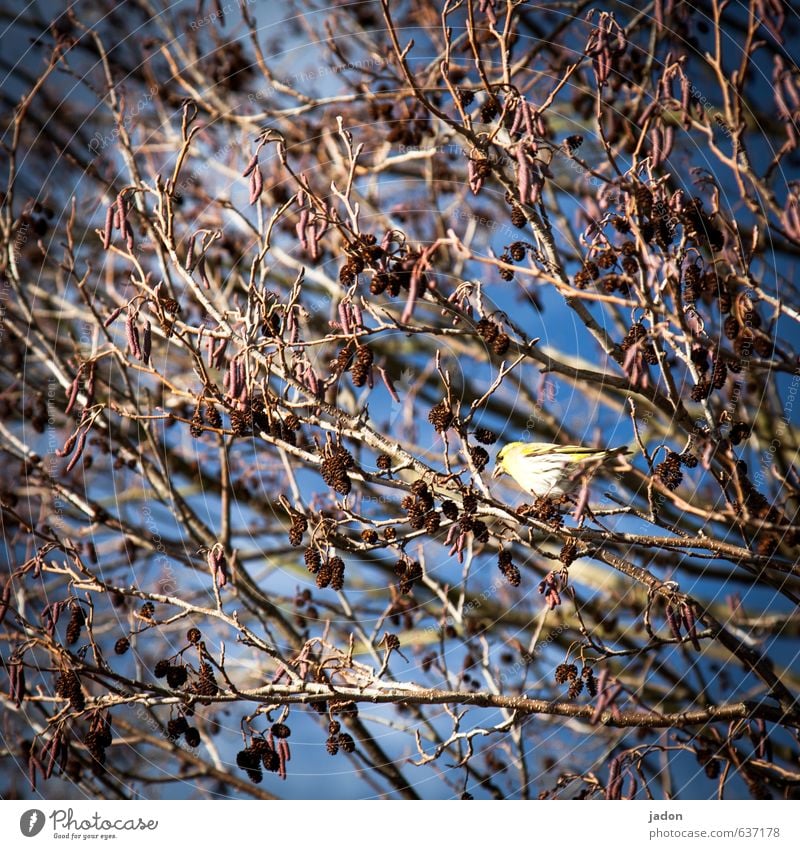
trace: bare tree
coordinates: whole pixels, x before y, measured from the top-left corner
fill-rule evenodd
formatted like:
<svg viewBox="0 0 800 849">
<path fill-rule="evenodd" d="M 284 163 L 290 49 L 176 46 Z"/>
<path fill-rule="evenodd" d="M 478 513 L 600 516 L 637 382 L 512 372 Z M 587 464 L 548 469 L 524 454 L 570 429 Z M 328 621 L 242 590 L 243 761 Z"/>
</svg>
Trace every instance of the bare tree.
<svg viewBox="0 0 800 849">
<path fill-rule="evenodd" d="M 3 11 L 20 49 L 4 68 L 3 186 L 0 220 L 0 496 L 6 571 L 1 590 L 3 795 L 119 797 L 204 794 L 262 797 L 326 795 L 330 769 L 353 776 L 337 793 L 405 797 L 677 798 L 794 796 L 798 783 L 798 433 L 798 130 L 800 75 L 790 52 L 799 31 L 790 7 L 770 1 L 590 5 L 582 0 L 546 7 L 510 0 L 296 4 L 278 21 L 274 5 L 79 1 L 54 21 Z M 494 448 L 511 440 L 632 448 L 611 473 L 587 479 L 576 498 L 532 498 L 490 475 Z"/>
</svg>

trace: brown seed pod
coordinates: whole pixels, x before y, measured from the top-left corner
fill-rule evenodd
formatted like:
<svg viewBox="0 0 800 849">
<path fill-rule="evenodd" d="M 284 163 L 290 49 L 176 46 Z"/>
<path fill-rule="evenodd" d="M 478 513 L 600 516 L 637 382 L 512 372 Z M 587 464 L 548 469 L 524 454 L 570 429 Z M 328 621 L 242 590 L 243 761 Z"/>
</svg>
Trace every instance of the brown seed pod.
<svg viewBox="0 0 800 849">
<path fill-rule="evenodd" d="M 490 445 L 495 443 L 497 439 L 497 435 L 490 430 L 485 428 L 477 428 L 474 435 L 477 441 L 485 445 Z"/>
<path fill-rule="evenodd" d="M 486 466 L 488 464 L 489 458 L 488 452 L 480 446 L 469 446 L 469 454 L 477 472 L 481 472 Z"/>
<path fill-rule="evenodd" d="M 451 425 L 454 419 L 453 413 L 446 401 L 441 401 L 431 409 L 428 416 L 428 420 L 438 432 L 445 432 Z"/>
<path fill-rule="evenodd" d="M 681 456 L 675 452 L 670 451 L 665 460 L 655 466 L 654 475 L 660 479 L 667 489 L 674 490 L 681 484 L 683 477 L 683 473 L 681 469 Z"/>
<path fill-rule="evenodd" d="M 487 318 L 481 318 L 476 326 L 476 331 L 481 338 L 488 344 L 491 344 L 500 332 L 500 327 L 493 321 Z"/>
<path fill-rule="evenodd" d="M 304 558 L 308 571 L 313 574 L 317 574 L 321 565 L 321 555 L 318 549 L 310 545 L 304 552 Z"/>
<path fill-rule="evenodd" d="M 441 510 L 443 515 L 448 519 L 452 521 L 458 517 L 458 506 L 451 500 L 448 499 L 441 502 Z"/>
<path fill-rule="evenodd" d="M 515 205 L 513 208 L 510 216 L 512 225 L 519 229 L 521 229 L 525 227 L 527 223 L 526 217 L 521 207 Z"/>
</svg>

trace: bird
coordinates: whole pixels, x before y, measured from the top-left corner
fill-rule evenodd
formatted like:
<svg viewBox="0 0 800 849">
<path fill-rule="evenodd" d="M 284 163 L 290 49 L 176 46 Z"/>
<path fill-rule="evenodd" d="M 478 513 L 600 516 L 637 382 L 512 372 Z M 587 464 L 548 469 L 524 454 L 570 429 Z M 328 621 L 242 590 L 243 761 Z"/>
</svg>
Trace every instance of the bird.
<svg viewBox="0 0 800 849">
<path fill-rule="evenodd" d="M 579 489 L 582 483 L 602 467 L 608 468 L 622 455 L 629 453 L 630 449 L 625 446 L 613 449 L 597 449 L 584 446 L 526 442 L 509 442 L 498 452 L 492 477 L 496 479 L 505 474 L 510 475 L 526 492 L 535 497 L 548 497 L 555 498 L 571 495 Z"/>
</svg>

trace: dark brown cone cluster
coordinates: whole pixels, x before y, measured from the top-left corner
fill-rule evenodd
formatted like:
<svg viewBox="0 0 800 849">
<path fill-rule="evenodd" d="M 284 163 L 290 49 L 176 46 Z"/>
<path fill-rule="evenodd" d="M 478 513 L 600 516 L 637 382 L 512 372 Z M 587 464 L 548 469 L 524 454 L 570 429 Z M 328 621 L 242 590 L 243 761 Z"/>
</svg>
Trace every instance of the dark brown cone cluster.
<svg viewBox="0 0 800 849">
<path fill-rule="evenodd" d="M 603 291 L 608 294 L 619 292 L 624 295 L 628 294 L 629 288 L 629 284 L 624 276 L 616 273 L 610 273 L 603 276 L 601 283 Z"/>
<path fill-rule="evenodd" d="M 114 650 L 117 655 L 123 655 L 128 651 L 130 647 L 130 643 L 128 637 L 121 637 L 115 642 Z"/>
<path fill-rule="evenodd" d="M 340 270 L 339 275 L 340 282 L 345 286 L 349 286 L 355 282 L 357 275 L 363 271 L 365 267 L 363 259 L 356 257 L 350 257 L 345 263 Z"/>
<path fill-rule="evenodd" d="M 198 403 L 195 408 L 192 417 L 190 427 L 190 433 L 193 438 L 198 438 L 202 435 L 204 422 L 201 403 Z"/>
<path fill-rule="evenodd" d="M 189 730 L 189 724 L 187 720 L 184 716 L 178 716 L 177 718 L 171 719 L 167 722 L 167 736 L 172 741 L 179 739 L 185 732 Z"/>
<path fill-rule="evenodd" d="M 459 519 L 459 526 L 462 533 L 473 533 L 475 541 L 486 542 L 489 538 L 488 528 L 482 520 L 476 518 L 472 512 L 461 512 Z"/>
<path fill-rule="evenodd" d="M 698 381 L 692 388 L 690 395 L 692 401 L 699 402 L 706 399 L 710 396 L 712 389 L 711 383 L 707 377 L 701 377 Z"/>
<path fill-rule="evenodd" d="M 355 467 L 355 462 L 352 455 L 341 443 L 327 443 L 322 451 L 323 460 L 320 469 L 324 482 L 341 495 L 347 495 L 351 490 L 352 484 L 347 472 Z"/>
<path fill-rule="evenodd" d="M 355 361 L 352 367 L 352 376 L 353 384 L 358 387 L 362 387 L 366 384 L 371 371 L 374 356 L 372 350 L 366 346 L 359 345 L 356 350 Z"/>
<path fill-rule="evenodd" d="M 200 664 L 200 670 L 198 679 L 193 686 L 193 691 L 201 696 L 211 696 L 216 695 L 219 689 L 212 666 L 206 662 Z"/>
<path fill-rule="evenodd" d="M 285 421 L 281 420 L 279 416 L 265 406 L 263 399 L 259 398 L 253 401 L 250 409 L 253 426 L 260 432 L 267 434 L 274 439 L 284 441 L 291 445 L 297 445 L 296 431 L 299 427 L 299 420 L 292 414 L 288 415 Z"/>
<path fill-rule="evenodd" d="M 193 645 L 197 645 L 200 641 L 202 637 L 201 631 L 196 627 L 192 627 L 188 629 L 186 636 L 188 642 Z"/>
<path fill-rule="evenodd" d="M 379 295 L 387 292 L 390 297 L 396 297 L 402 289 L 410 289 L 412 275 L 420 259 L 420 253 L 412 249 L 407 245 L 403 245 L 392 257 L 390 261 L 382 263 L 376 270 L 370 283 L 370 292 L 374 295 Z M 429 283 L 428 275 L 422 273 L 418 282 L 420 291 L 426 289 Z M 375 246 L 372 251 L 379 250 L 384 252 L 380 246 Z M 373 258 L 369 263 L 375 265 Z"/>
<path fill-rule="evenodd" d="M 327 560 L 321 563 L 316 573 L 316 585 L 319 589 L 323 589 L 329 586 L 332 578 L 332 572 L 329 560 Z"/>
<path fill-rule="evenodd" d="M 82 628 L 85 622 L 85 615 L 80 605 L 76 604 L 72 606 L 70 618 L 66 630 L 66 641 L 67 645 L 74 645 L 80 638 Z"/>
<path fill-rule="evenodd" d="M 263 772 L 261 766 L 261 757 L 254 747 L 250 746 L 238 752 L 236 756 L 236 763 L 239 768 L 243 769 L 252 783 L 259 784 L 263 779 Z"/>
<path fill-rule="evenodd" d="M 634 192 L 635 211 L 640 218 L 650 218 L 653 211 L 653 205 L 654 199 L 651 191 L 646 185 L 639 185 Z"/>
<path fill-rule="evenodd" d="M 304 558 L 308 571 L 313 574 L 318 574 L 321 564 L 321 555 L 318 549 L 312 546 L 308 546 L 304 552 Z"/>
<path fill-rule="evenodd" d="M 193 748 L 197 748 L 200 744 L 201 740 L 199 730 L 195 727 L 189 727 L 185 732 L 184 737 L 187 744 L 188 745 Z"/>
<path fill-rule="evenodd" d="M 426 526 L 430 519 L 431 514 L 435 515 L 434 510 L 434 500 L 426 482 L 422 480 L 417 480 L 412 485 L 410 494 L 404 497 L 401 503 L 402 508 L 407 511 L 407 520 L 412 529 L 418 530 Z"/>
<path fill-rule="evenodd" d="M 556 528 L 562 527 L 564 519 L 558 505 L 553 498 L 546 497 L 537 497 L 533 504 L 529 508 L 524 505 L 518 508 L 518 512 L 529 515 Z"/>
<path fill-rule="evenodd" d="M 712 250 L 718 250 L 722 248 L 724 243 L 724 238 L 722 233 L 705 212 L 701 198 L 694 197 L 679 213 L 679 219 L 684 228 L 686 236 L 699 245 L 708 247 Z"/>
<path fill-rule="evenodd" d="M 390 469 L 392 464 L 391 457 L 387 454 L 379 454 L 376 459 L 376 467 L 382 471 L 386 471 Z"/>
<path fill-rule="evenodd" d="M 355 742 L 350 734 L 344 732 L 336 734 L 331 734 L 326 740 L 326 751 L 333 756 L 337 754 L 340 749 L 346 753 L 351 753 L 355 751 Z"/>
<path fill-rule="evenodd" d="M 161 659 L 156 662 L 154 669 L 154 674 L 157 679 L 161 679 L 166 676 L 171 664 L 168 659 Z"/>
<path fill-rule="evenodd" d="M 399 275 L 385 271 L 379 271 L 374 274 L 370 284 L 370 292 L 374 295 L 379 295 L 388 292 L 391 297 L 395 297 L 399 294 L 401 287 L 401 280 Z"/>
<path fill-rule="evenodd" d="M 457 94 L 458 100 L 462 107 L 468 107 L 474 101 L 475 93 L 474 91 L 467 89 L 458 89 Z"/>
<path fill-rule="evenodd" d="M 377 533 L 378 532 L 371 528 L 367 528 L 361 531 L 361 539 L 369 545 L 373 545 L 377 543 L 379 538 Z"/>
<path fill-rule="evenodd" d="M 483 318 L 476 324 L 476 330 L 478 334 L 497 356 L 501 356 L 506 353 L 510 345 L 510 337 L 502 331 L 500 325 L 488 318 Z"/>
<path fill-rule="evenodd" d="M 180 309 L 178 301 L 171 297 L 159 295 L 158 301 L 162 309 L 167 313 L 172 316 L 178 313 L 179 309 Z"/>
<path fill-rule="evenodd" d="M 340 350 L 335 361 L 331 365 L 331 369 L 334 374 L 342 374 L 351 369 L 354 359 L 354 346 L 352 341 L 348 341 L 346 345 Z"/>
<path fill-rule="evenodd" d="M 751 434 L 751 426 L 746 423 L 741 421 L 738 421 L 733 424 L 729 435 L 729 439 L 732 445 L 739 445 L 742 441 L 750 438 Z"/>
<path fill-rule="evenodd" d="M 278 772 L 280 768 L 280 757 L 268 740 L 261 737 L 254 737 L 250 745 L 236 754 L 236 765 L 244 770 L 252 783 L 257 784 L 263 780 L 263 774 L 262 767 L 270 772 Z"/>
<path fill-rule="evenodd" d="M 487 428 L 477 428 L 474 435 L 477 441 L 485 445 L 490 445 L 495 443 L 497 439 L 497 435 Z"/>
<path fill-rule="evenodd" d="M 469 454 L 473 464 L 477 472 L 481 473 L 488 463 L 489 459 L 488 453 L 482 446 L 469 446 Z"/>
<path fill-rule="evenodd" d="M 683 477 L 683 473 L 681 469 L 681 456 L 675 452 L 670 451 L 665 460 L 655 466 L 654 473 L 669 490 L 673 491 L 681 484 Z"/>
<path fill-rule="evenodd" d="M 446 518 L 452 521 L 458 517 L 458 507 L 451 499 L 447 499 L 441 502 L 441 512 Z"/>
<path fill-rule="evenodd" d="M 337 556 L 334 556 L 329 560 L 331 577 L 330 578 L 330 587 L 337 592 L 342 590 L 344 585 L 345 564 L 342 558 Z"/>
<path fill-rule="evenodd" d="M 454 419 L 453 413 L 446 401 L 443 400 L 435 405 L 430 411 L 428 415 L 428 420 L 434 427 L 437 432 L 445 432 L 451 425 Z"/>
<path fill-rule="evenodd" d="M 512 260 L 516 262 L 521 262 L 527 254 L 528 247 L 528 243 L 521 241 L 516 241 L 508 246 L 508 252 Z"/>
<path fill-rule="evenodd" d="M 423 573 L 419 563 L 404 557 L 395 563 L 395 572 L 399 579 L 398 585 L 401 593 L 405 595 L 410 595 L 416 582 L 422 578 Z"/>
<path fill-rule="evenodd" d="M 61 697 L 68 699 L 73 710 L 82 711 L 85 707 L 85 699 L 80 681 L 76 673 L 70 669 L 59 674 L 55 682 L 55 693 Z"/>
<path fill-rule="evenodd" d="M 641 323 L 637 322 L 632 325 L 620 345 L 622 351 L 626 351 L 638 344 L 642 343 L 640 346 L 642 355 L 645 361 L 649 365 L 656 365 L 658 361 L 657 355 L 652 343 L 644 343 L 647 336 L 647 331 Z"/>
<path fill-rule="evenodd" d="M 297 513 L 293 513 L 291 519 L 291 526 L 289 532 L 289 541 L 291 546 L 296 547 L 301 546 L 303 535 L 308 527 L 307 519 L 301 514 Z"/>
<path fill-rule="evenodd" d="M 162 678 L 166 677 L 167 683 L 170 688 L 175 689 L 182 687 L 188 679 L 188 675 L 187 668 L 183 665 L 174 665 L 165 660 L 161 660 L 156 663 L 154 673 L 157 678 Z"/>
<path fill-rule="evenodd" d="M 98 713 L 92 721 L 90 728 L 84 738 L 84 744 L 98 766 L 105 763 L 106 757 L 106 749 L 110 747 L 112 743 L 111 724 L 111 719 L 110 715 L 103 716 Z"/>
<path fill-rule="evenodd" d="M 481 106 L 479 112 L 481 123 L 491 123 L 496 118 L 499 113 L 499 108 L 498 104 L 495 100 L 490 98 L 485 101 Z"/>
<path fill-rule="evenodd" d="M 616 263 L 617 259 L 616 253 L 613 249 L 609 248 L 597 253 L 596 260 L 597 264 L 602 270 L 607 270 L 613 267 Z"/>
<path fill-rule="evenodd" d="M 586 288 L 591 280 L 591 276 L 585 266 L 574 274 L 573 280 L 573 284 L 575 288 L 582 290 Z"/>
<path fill-rule="evenodd" d="M 557 666 L 555 670 L 555 683 L 561 685 L 571 678 L 577 677 L 578 671 L 576 665 L 563 663 Z"/>
<path fill-rule="evenodd" d="M 252 411 L 248 409 L 244 410 L 235 409 L 230 411 L 230 427 L 234 435 L 239 436 L 249 436 L 252 432 Z"/>
<path fill-rule="evenodd" d="M 498 559 L 498 568 L 510 584 L 515 587 L 519 586 L 521 582 L 521 575 L 519 569 L 512 561 L 512 554 L 510 550 L 506 549 L 499 552 Z"/>
<path fill-rule="evenodd" d="M 584 683 L 578 675 L 578 670 L 576 664 L 571 664 L 563 663 L 556 667 L 555 674 L 555 682 L 558 684 L 568 683 L 569 687 L 567 697 L 569 700 L 573 700 L 579 696 L 583 689 Z"/>
<path fill-rule="evenodd" d="M 524 212 L 520 206 L 516 205 L 512 208 L 511 215 L 511 221 L 512 225 L 519 229 L 525 228 L 527 221 Z"/>
<path fill-rule="evenodd" d="M 214 428 L 222 428 L 222 421 L 221 416 L 215 405 L 210 402 L 205 403 L 205 417 L 208 425 Z"/>
<path fill-rule="evenodd" d="M 499 270 L 499 276 L 505 281 L 510 281 L 514 279 L 514 269 L 502 267 Z M 514 261 L 510 253 L 506 251 L 501 254 L 498 258 L 500 262 L 509 265 Z"/>
<path fill-rule="evenodd" d="M 462 510 L 459 516 L 459 524 L 461 532 L 465 534 L 471 532 L 477 542 L 487 542 L 489 539 L 489 533 L 488 528 L 484 522 L 476 517 L 476 513 L 478 508 L 478 498 L 475 492 L 471 488 L 462 495 Z"/>
<path fill-rule="evenodd" d="M 263 738 L 254 738 L 251 744 L 260 757 L 263 768 L 270 772 L 278 772 L 280 769 L 280 757 L 272 744 L 267 740 Z M 277 738 L 281 740 L 286 738 Z"/>
<path fill-rule="evenodd" d="M 571 701 L 576 699 L 582 692 L 584 685 L 583 681 L 579 678 L 570 680 L 568 689 L 567 698 Z"/>
</svg>

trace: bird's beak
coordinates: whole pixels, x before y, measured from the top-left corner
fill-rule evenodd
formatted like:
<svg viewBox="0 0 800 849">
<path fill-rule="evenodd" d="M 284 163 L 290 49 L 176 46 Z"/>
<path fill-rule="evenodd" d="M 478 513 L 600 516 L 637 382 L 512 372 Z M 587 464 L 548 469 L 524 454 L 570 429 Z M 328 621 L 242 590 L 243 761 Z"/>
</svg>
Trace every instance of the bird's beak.
<svg viewBox="0 0 800 849">
<path fill-rule="evenodd" d="M 495 479 L 499 477 L 505 473 L 501 465 L 496 465 L 492 473 L 491 478 Z"/>
</svg>

